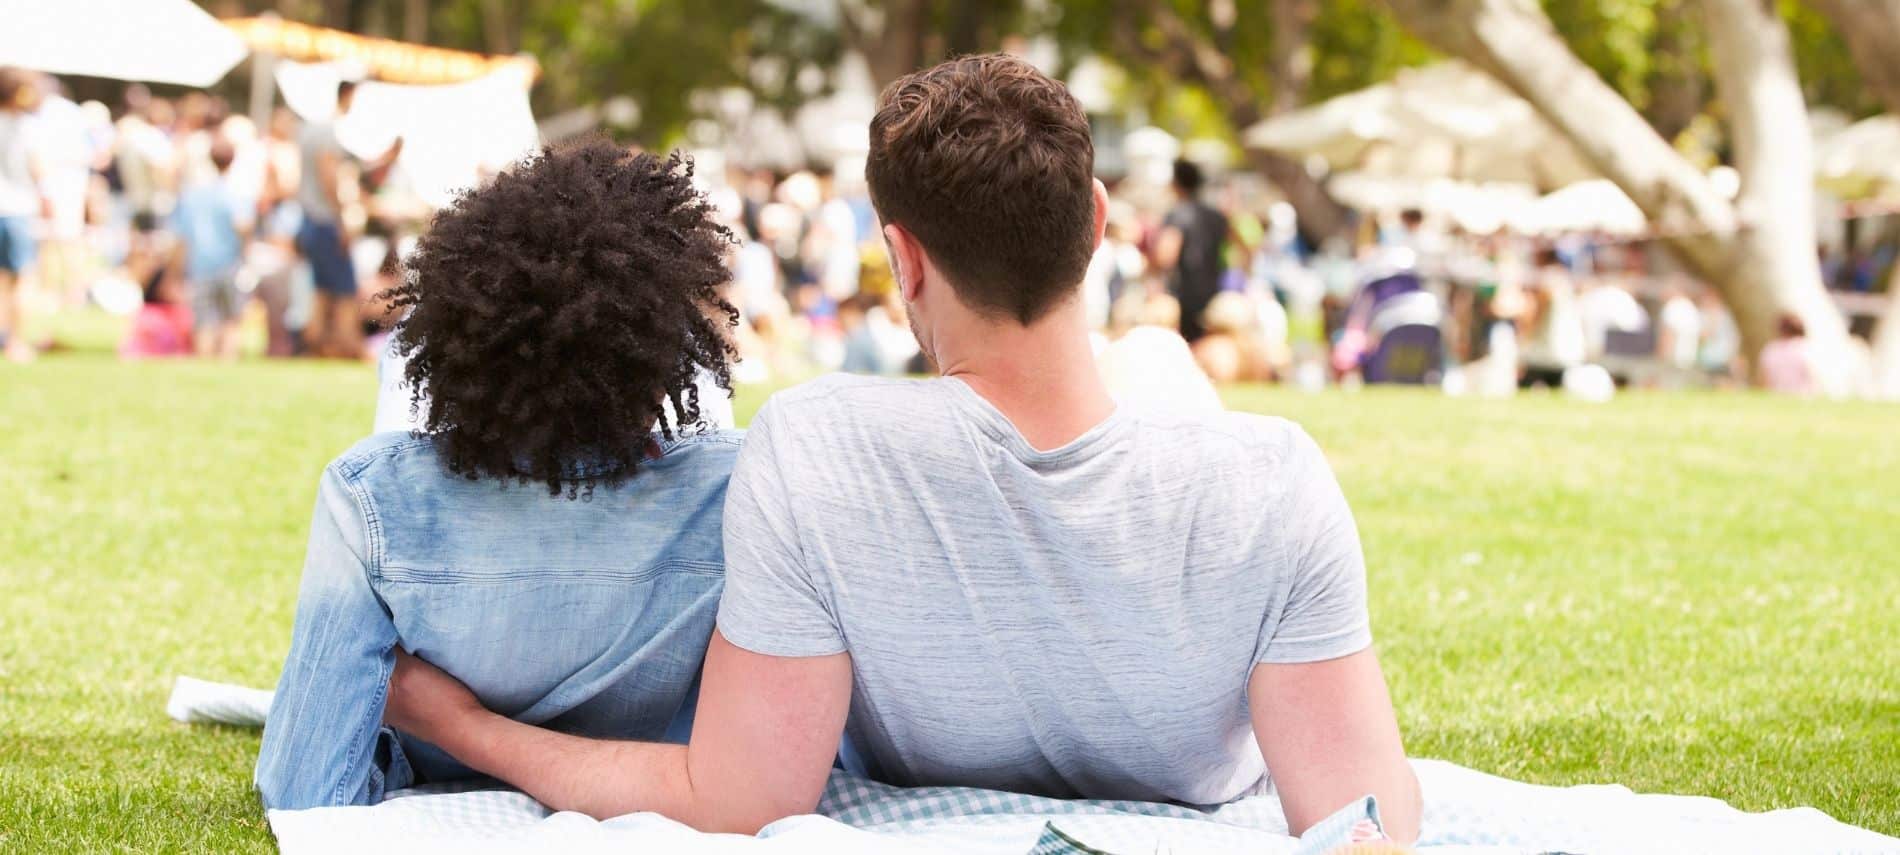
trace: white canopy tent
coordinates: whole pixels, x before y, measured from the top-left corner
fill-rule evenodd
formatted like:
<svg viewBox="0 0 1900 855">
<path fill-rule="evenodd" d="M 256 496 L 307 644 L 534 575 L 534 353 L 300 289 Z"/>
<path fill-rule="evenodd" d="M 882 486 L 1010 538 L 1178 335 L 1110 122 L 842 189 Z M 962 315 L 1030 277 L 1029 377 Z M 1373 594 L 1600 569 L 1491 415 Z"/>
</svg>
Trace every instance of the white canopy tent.
<svg viewBox="0 0 1900 855">
<path fill-rule="evenodd" d="M 396 166 L 416 196 L 433 207 L 444 207 L 458 194 L 538 148 L 539 134 L 528 100 L 529 73 L 521 67 L 504 67 L 485 77 L 461 84 L 411 85 L 366 82 L 357 87 L 351 111 L 337 126 L 338 141 L 355 156 L 369 158 L 382 154 L 399 135 L 405 142 Z M 334 114 L 336 88 L 348 70 L 335 63 L 310 64 L 282 61 L 276 67 L 276 81 L 287 106 L 306 120 L 326 120 Z"/>
<path fill-rule="evenodd" d="M 1402 71 L 1394 80 L 1263 121 L 1246 131 L 1245 143 L 1291 156 L 1322 160 L 1330 170 L 1423 182 L 1442 179 L 1474 183 L 1515 183 L 1547 191 L 1596 177 L 1581 155 L 1523 100 L 1481 72 L 1455 61 Z"/>
<path fill-rule="evenodd" d="M 249 53 L 242 39 L 189 0 L 0 0 L 0 65 L 12 65 L 46 72 L 205 87 L 214 84 Z"/>
</svg>

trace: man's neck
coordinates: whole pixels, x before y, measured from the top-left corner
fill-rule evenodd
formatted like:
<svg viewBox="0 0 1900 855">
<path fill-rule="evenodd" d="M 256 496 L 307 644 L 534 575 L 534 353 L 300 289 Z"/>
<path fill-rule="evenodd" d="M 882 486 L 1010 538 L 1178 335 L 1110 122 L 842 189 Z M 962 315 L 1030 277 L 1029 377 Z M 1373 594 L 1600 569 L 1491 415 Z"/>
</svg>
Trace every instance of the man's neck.
<svg viewBox="0 0 1900 855">
<path fill-rule="evenodd" d="M 1046 451 L 1067 444 L 1102 422 L 1116 407 L 1097 371 L 1079 300 L 1062 306 L 1029 326 L 977 318 L 973 316 L 934 335 L 934 353 L 943 376 L 959 379 L 997 408 L 1033 448 Z"/>
</svg>

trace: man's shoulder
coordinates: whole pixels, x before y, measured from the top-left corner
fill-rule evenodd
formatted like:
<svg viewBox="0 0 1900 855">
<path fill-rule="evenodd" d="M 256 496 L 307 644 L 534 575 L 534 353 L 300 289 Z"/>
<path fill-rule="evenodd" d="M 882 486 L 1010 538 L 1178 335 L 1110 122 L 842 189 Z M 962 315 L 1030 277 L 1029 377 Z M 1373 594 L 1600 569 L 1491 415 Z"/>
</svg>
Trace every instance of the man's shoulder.
<svg viewBox="0 0 1900 855">
<path fill-rule="evenodd" d="M 1151 437 L 1177 446 L 1192 448 L 1206 454 L 1243 454 L 1250 463 L 1278 464 L 1312 440 L 1298 423 L 1283 417 L 1244 412 L 1224 411 L 1215 413 L 1179 411 L 1132 407 L 1132 420 Z"/>
<path fill-rule="evenodd" d="M 774 393 L 760 410 L 755 421 L 764 423 L 822 421 L 833 418 L 838 410 L 849 410 L 858 418 L 877 418 L 896 415 L 909 406 L 938 398 L 941 392 L 937 381 L 834 373 Z"/>
</svg>

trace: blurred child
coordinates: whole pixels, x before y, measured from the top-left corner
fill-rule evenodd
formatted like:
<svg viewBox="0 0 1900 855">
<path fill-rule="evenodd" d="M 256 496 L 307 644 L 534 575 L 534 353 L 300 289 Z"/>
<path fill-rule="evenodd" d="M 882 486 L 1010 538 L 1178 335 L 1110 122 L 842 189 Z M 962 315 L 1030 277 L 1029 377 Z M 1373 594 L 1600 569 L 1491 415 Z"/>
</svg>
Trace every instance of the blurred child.
<svg viewBox="0 0 1900 855">
<path fill-rule="evenodd" d="M 239 320 L 246 299 L 236 281 L 251 220 L 252 206 L 243 204 L 231 185 L 231 168 L 237 152 L 229 141 L 219 138 L 212 142 L 208 153 L 217 176 L 197 183 L 182 193 L 172 215 L 172 224 L 178 239 L 186 278 L 190 285 L 191 312 L 196 322 L 196 351 L 202 355 L 233 359 L 238 355 Z"/>
<path fill-rule="evenodd" d="M 23 326 L 27 303 L 27 280 L 35 269 L 37 257 L 36 219 L 50 212 L 50 204 L 40 193 L 41 165 L 32 140 L 31 117 L 41 101 L 36 82 L 28 73 L 16 68 L 0 66 L 0 335 L 7 359 L 21 363 L 32 359 L 37 351 L 27 341 Z"/>
<path fill-rule="evenodd" d="M 144 303 L 134 317 L 120 348 L 120 357 L 130 360 L 189 356 L 192 352 L 193 319 L 181 277 L 169 265 L 161 265 L 148 276 L 144 292 Z"/>
</svg>

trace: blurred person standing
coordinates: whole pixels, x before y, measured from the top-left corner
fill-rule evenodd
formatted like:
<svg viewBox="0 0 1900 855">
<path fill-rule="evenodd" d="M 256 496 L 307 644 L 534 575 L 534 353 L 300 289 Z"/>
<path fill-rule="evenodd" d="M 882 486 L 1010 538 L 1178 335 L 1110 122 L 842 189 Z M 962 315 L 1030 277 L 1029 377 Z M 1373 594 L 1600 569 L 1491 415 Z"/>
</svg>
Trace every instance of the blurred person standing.
<svg viewBox="0 0 1900 855">
<path fill-rule="evenodd" d="M 1719 386 L 1733 386 L 1741 373 L 1737 367 L 1741 344 L 1740 333 L 1732 315 L 1716 293 L 1705 289 L 1698 302 L 1703 322 L 1697 357 L 1699 366 Z"/>
<path fill-rule="evenodd" d="M 314 356 L 359 359 L 364 357 L 357 279 L 350 251 L 350 242 L 342 220 L 343 202 L 340 188 L 347 154 L 337 138 L 335 125 L 350 112 L 357 84 L 347 79 L 338 84 L 334 116 L 328 120 L 307 122 L 300 136 L 300 179 L 298 197 L 303 219 L 295 244 L 312 268 L 316 289 L 316 305 L 304 333 L 305 344 Z M 387 152 L 367 167 L 373 172 L 388 166 L 401 153 L 402 139 L 398 137 Z"/>
<path fill-rule="evenodd" d="M 1228 270 L 1236 272 L 1244 278 L 1253 271 L 1256 254 L 1264 244 L 1266 236 L 1266 224 L 1251 209 L 1239 183 L 1228 182 L 1220 191 L 1220 209 L 1229 222 L 1229 240 L 1224 250 L 1224 262 Z"/>
<path fill-rule="evenodd" d="M 36 352 L 25 334 L 26 293 L 37 258 L 37 220 L 50 214 L 50 203 L 41 193 L 43 172 L 37 151 L 33 114 L 40 101 L 36 83 L 28 73 L 9 67 L 0 67 L 0 331 L 7 359 L 20 363 L 32 359 Z"/>
<path fill-rule="evenodd" d="M 1700 311 L 1683 287 L 1673 284 L 1666 290 L 1656 318 L 1658 331 L 1657 356 L 1668 369 L 1678 373 L 1696 369 L 1702 336 L 1702 320 Z"/>
<path fill-rule="evenodd" d="M 1225 251 L 1231 229 L 1228 217 L 1198 198 L 1205 181 L 1200 167 L 1185 159 L 1174 162 L 1173 187 L 1177 202 L 1166 217 L 1156 241 L 1154 257 L 1156 267 L 1168 273 L 1168 290 L 1180 303 L 1180 334 L 1191 344 L 1205 334 L 1203 315 L 1208 305 L 1221 290 Z"/>
<path fill-rule="evenodd" d="M 190 292 L 197 354 L 230 360 L 237 358 L 239 323 L 245 300 L 237 281 L 246 241 L 252 222 L 252 207 L 233 185 L 231 170 L 237 154 L 231 141 L 220 138 L 211 141 L 208 156 L 217 176 L 195 182 L 181 193 L 171 219 Z"/>
<path fill-rule="evenodd" d="M 1092 257 L 1084 277 L 1083 294 L 1087 309 L 1086 316 L 1092 330 L 1104 330 L 1109 326 L 1114 304 L 1130 292 L 1131 286 L 1138 288 L 1147 269 L 1147 260 L 1139 246 L 1139 221 L 1133 208 L 1125 202 L 1111 201 L 1108 222 L 1103 239 Z"/>
<path fill-rule="evenodd" d="M 86 207 L 95 156 L 95 141 L 80 106 L 64 95 L 56 78 L 44 74 L 40 79 L 43 95 L 35 116 L 37 148 L 42 166 L 41 187 L 49 206 L 39 257 L 39 285 L 62 302 L 73 303 L 83 300 L 87 284 L 85 243 Z"/>
<path fill-rule="evenodd" d="M 1553 248 L 1543 247 L 1537 251 L 1533 287 L 1527 297 L 1521 317 L 1527 338 L 1522 353 L 1527 368 L 1532 376 L 1554 387 L 1560 382 L 1563 372 L 1586 362 L 1588 355 L 1588 338 L 1573 277 Z M 1503 314 L 1510 305 L 1491 306 L 1494 323 L 1511 323 L 1519 317 Z M 1506 261 L 1499 265 L 1500 276 L 1514 273 L 1518 267 L 1514 262 Z"/>
<path fill-rule="evenodd" d="M 301 213 L 297 200 L 301 176 L 298 119 L 287 107 L 277 107 L 259 143 L 265 165 L 254 238 L 248 245 L 246 266 L 258 276 L 255 292 L 264 308 L 267 325 L 266 355 L 284 358 L 295 354 L 302 325 L 290 326 L 292 304 L 309 301 L 311 285 L 299 260 L 294 241 L 301 228 Z"/>
<path fill-rule="evenodd" d="M 169 103 L 152 97 L 143 85 L 133 84 L 125 92 L 125 112 L 117 124 L 116 135 L 115 170 L 134 233 L 142 237 L 155 231 L 168 207 L 175 155 L 167 130 L 170 120 Z"/>
<path fill-rule="evenodd" d="M 819 267 L 819 280 L 827 295 L 836 300 L 844 300 L 860 291 L 860 262 L 858 217 L 852 205 L 842 194 L 838 176 L 833 172 L 819 176 L 824 199 L 812 218 L 813 236 L 817 241 L 815 260 Z"/>
</svg>

